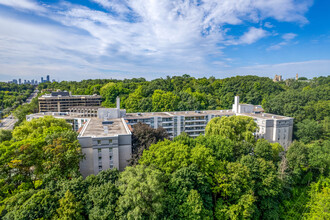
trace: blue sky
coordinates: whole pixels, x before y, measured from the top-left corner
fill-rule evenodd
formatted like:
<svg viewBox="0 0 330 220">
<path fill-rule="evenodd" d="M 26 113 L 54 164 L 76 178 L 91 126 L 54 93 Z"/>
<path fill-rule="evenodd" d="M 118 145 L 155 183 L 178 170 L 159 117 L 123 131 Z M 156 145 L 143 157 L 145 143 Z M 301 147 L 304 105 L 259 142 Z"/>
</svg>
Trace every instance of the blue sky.
<svg viewBox="0 0 330 220">
<path fill-rule="evenodd" d="M 56 80 L 77 80 L 93 78 L 121 78 L 144 77 L 148 79 L 170 75 L 189 74 L 196 77 L 213 76 L 220 78 L 238 75 L 255 75 L 272 77 L 276 74 L 281 74 L 285 78 L 294 77 L 296 73 L 309 78 L 322 75 L 330 75 L 330 13 L 330 1 L 322 0 L 119 0 L 49 1 L 51 0 L 0 0 L 0 81 L 6 81 L 14 78 L 37 79 L 48 74 Z"/>
</svg>

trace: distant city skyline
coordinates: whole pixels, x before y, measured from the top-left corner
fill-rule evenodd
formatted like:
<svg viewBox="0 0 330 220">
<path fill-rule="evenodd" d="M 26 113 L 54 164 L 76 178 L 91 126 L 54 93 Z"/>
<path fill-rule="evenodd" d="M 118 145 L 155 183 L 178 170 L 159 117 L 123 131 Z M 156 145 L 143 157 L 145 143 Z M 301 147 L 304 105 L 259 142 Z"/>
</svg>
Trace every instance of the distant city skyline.
<svg viewBox="0 0 330 220">
<path fill-rule="evenodd" d="M 8 81 L 8 83 L 12 83 L 20 85 L 21 84 L 27 84 L 38 85 L 40 83 L 48 82 L 52 82 L 56 81 L 55 79 L 51 80 L 50 75 L 46 75 L 45 80 L 43 76 L 40 77 L 40 81 L 39 81 L 36 79 L 35 78 L 31 79 L 13 78 L 13 79 Z"/>
<path fill-rule="evenodd" d="M 51 72 L 55 80 L 77 80 L 103 78 L 114 78 L 118 79 L 140 77 L 148 79 L 177 75 L 188 74 L 195 77 L 211 77 L 222 78 L 239 75 L 255 75 L 273 78 L 275 74 L 282 75 L 284 79 L 295 77 L 296 73 L 307 78 L 324 75 L 330 75 L 330 28 L 328 23 L 330 16 L 328 12 L 330 1 L 314 0 L 248 0 L 240 1 L 224 0 L 220 1 L 214 0 L 164 0 L 160 1 L 144 0 L 89 0 L 85 1 L 69 0 L 65 1 L 35 0 L 0 0 L 0 81 L 8 81 L 19 78 L 32 79 L 41 72 Z"/>
</svg>

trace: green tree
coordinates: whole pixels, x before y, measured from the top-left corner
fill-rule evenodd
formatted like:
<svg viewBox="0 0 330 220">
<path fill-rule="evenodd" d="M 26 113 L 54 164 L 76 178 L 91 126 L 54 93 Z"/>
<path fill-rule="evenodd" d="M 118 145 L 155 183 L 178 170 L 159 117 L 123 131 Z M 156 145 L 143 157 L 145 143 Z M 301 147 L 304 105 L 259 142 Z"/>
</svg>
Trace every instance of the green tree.
<svg viewBox="0 0 330 220">
<path fill-rule="evenodd" d="M 297 131 L 295 135 L 297 138 L 299 140 L 306 144 L 311 142 L 311 141 L 320 139 L 322 137 L 323 133 L 323 129 L 322 124 L 320 124 L 316 121 L 308 119 L 306 119 L 301 122 L 297 123 Z"/>
<path fill-rule="evenodd" d="M 309 219 L 329 219 L 330 217 L 330 179 L 328 178 L 326 179 L 321 179 L 317 182 L 313 184 L 312 184 L 310 193 L 311 199 L 308 204 L 307 206 L 310 210 L 304 215 Z"/>
<path fill-rule="evenodd" d="M 42 165 L 44 170 L 45 176 L 44 174 L 44 179 L 49 178 L 55 179 L 60 178 L 69 178 L 75 176 L 80 176 L 79 167 L 79 163 L 84 157 L 81 151 L 80 145 L 77 139 L 76 133 L 72 138 L 73 139 L 68 139 L 65 137 L 65 133 L 75 133 L 72 131 L 68 131 L 60 134 L 58 134 L 64 136 L 54 139 L 53 139 L 52 143 L 47 145 L 43 147 L 43 154 L 46 159 Z"/>
<path fill-rule="evenodd" d="M 139 163 L 148 166 L 153 166 L 169 174 L 180 168 L 189 166 L 191 163 L 191 149 L 189 146 L 176 142 L 172 142 L 168 140 L 164 140 L 156 144 L 152 144 L 148 150 L 144 151 Z"/>
<path fill-rule="evenodd" d="M 88 214 L 89 219 L 116 219 L 116 213 L 117 201 L 119 197 L 119 190 L 113 183 L 109 182 L 99 186 L 95 186 L 90 188 L 88 191 L 88 195 L 89 199 L 92 203 L 92 207 L 89 211 L 89 216 Z"/>
<path fill-rule="evenodd" d="M 58 218 L 61 219 L 72 220 L 70 219 L 77 220 L 84 219 L 82 214 L 83 208 L 83 206 L 80 201 L 77 201 L 74 195 L 69 191 L 67 191 L 64 196 L 64 197 L 59 200 L 59 204 L 60 204 L 59 208 L 56 210 L 58 215 Z"/>
<path fill-rule="evenodd" d="M 16 195 L 5 200 L 4 204 L 5 208 L 2 212 L 6 214 L 1 217 L 5 220 L 20 219 L 51 219 L 55 215 L 55 211 L 57 206 L 57 197 L 53 195 L 47 190 L 40 190 L 36 191 L 31 189 L 30 191 L 22 192 Z"/>
<path fill-rule="evenodd" d="M 247 167 L 249 171 L 251 178 L 253 182 L 253 188 L 254 195 L 257 199 L 255 204 L 258 208 L 254 214 L 254 218 L 266 218 L 275 219 L 279 218 L 280 210 L 279 196 L 281 195 L 282 189 L 282 183 L 279 178 L 277 169 L 273 162 L 274 161 L 268 161 L 262 158 L 258 158 L 250 155 L 246 155 L 241 158 L 240 163 Z"/>
<path fill-rule="evenodd" d="M 222 118 L 217 117 L 212 119 L 207 125 L 205 129 L 205 132 L 206 136 L 217 135 L 224 137 L 222 138 L 227 138 L 234 141 L 240 141 L 245 140 L 245 141 L 253 143 L 255 139 L 254 135 L 253 134 L 258 128 L 257 124 L 254 122 L 253 118 L 246 116 L 232 116 L 228 117 L 220 117 Z"/>
<path fill-rule="evenodd" d="M 266 140 L 262 139 L 259 139 L 256 144 L 254 150 L 255 155 L 258 157 L 262 158 L 266 160 L 273 160 L 274 157 L 272 145 Z"/>
<path fill-rule="evenodd" d="M 109 82 L 100 89 L 100 93 L 104 101 L 102 103 L 103 106 L 108 107 L 115 107 L 116 97 L 123 95 L 129 94 L 129 89 L 125 88 L 123 84 L 124 83 L 119 83 Z"/>
<path fill-rule="evenodd" d="M 204 146 L 199 144 L 191 150 L 191 159 L 190 159 L 192 163 L 196 164 L 199 169 L 204 175 L 209 176 L 213 175 L 214 172 L 217 164 L 216 158 L 212 155 L 214 155 L 212 149 L 208 148 L 207 148 Z"/>
<path fill-rule="evenodd" d="M 327 176 L 330 174 L 330 140 L 325 140 L 327 141 L 319 141 L 314 143 L 307 146 L 309 150 L 308 158 L 308 162 L 310 166 L 313 171 L 314 176 L 324 175 Z"/>
<path fill-rule="evenodd" d="M 207 177 L 201 172 L 199 170 L 195 164 L 193 164 L 188 167 L 181 168 L 176 171 L 170 176 L 170 180 L 168 184 L 168 188 L 166 200 L 166 211 L 163 213 L 169 213 L 165 216 L 170 219 L 176 219 L 181 218 L 186 214 L 183 214 L 191 211 L 182 208 L 183 204 L 187 202 L 191 190 L 196 190 L 200 196 L 203 202 L 203 207 L 210 212 L 213 208 L 212 189 L 211 184 L 208 177 Z"/>
<path fill-rule="evenodd" d="M 181 210 L 180 217 L 183 219 L 197 219 L 195 220 L 202 219 L 211 219 L 210 211 L 204 208 L 203 201 L 199 193 L 195 190 L 191 190 L 185 202 L 181 205 L 179 210 Z"/>
<path fill-rule="evenodd" d="M 164 208 L 164 199 L 166 195 L 165 190 L 165 186 L 164 177 L 163 173 L 150 167 L 146 167 L 142 165 L 138 165 L 134 167 L 127 167 L 125 171 L 121 175 L 118 184 L 119 190 L 121 194 L 118 201 L 118 214 L 120 219 L 157 219 L 161 218 Z"/>
<path fill-rule="evenodd" d="M 179 97 L 175 95 L 171 92 L 165 92 L 161 90 L 155 90 L 152 96 L 152 110 L 155 112 L 169 111 L 173 111 L 177 109 L 177 105 L 179 100 Z"/>
<path fill-rule="evenodd" d="M 215 192 L 217 196 L 215 211 L 215 215 L 216 219 L 235 219 L 252 218 L 253 214 L 255 211 L 255 207 L 254 203 L 256 199 L 253 194 L 252 187 L 254 183 L 251 178 L 249 169 L 245 166 L 239 163 L 235 162 L 223 162 L 215 174 L 215 185 L 213 188 L 213 192 Z"/>
<path fill-rule="evenodd" d="M 197 143 L 198 143 L 205 146 L 206 147 L 211 149 L 213 153 L 217 160 L 223 160 L 233 162 L 235 159 L 235 142 L 229 139 L 227 139 L 221 136 L 204 136 L 200 135 L 195 139 Z"/>
<path fill-rule="evenodd" d="M 7 196 L 15 192 L 15 190 L 22 189 L 27 190 L 32 188 L 34 189 L 38 188 L 41 182 L 45 183 L 51 180 L 65 178 L 69 178 L 75 175 L 79 175 L 79 163 L 82 156 L 80 146 L 77 140 L 77 135 L 71 130 L 71 126 L 63 120 L 54 119 L 53 117 L 46 117 L 26 122 L 15 128 L 13 132 L 13 137 L 11 141 L 0 144 L 0 178 L 6 193 Z"/>
<path fill-rule="evenodd" d="M 290 170 L 292 173 L 292 177 L 294 180 L 296 184 L 305 184 L 311 180 L 311 179 L 310 175 L 313 174 L 309 172 L 309 167 L 310 169 L 309 162 L 309 150 L 307 146 L 305 144 L 298 142 L 295 141 L 290 145 L 286 154 L 286 157 L 288 162 L 288 166 Z"/>
<path fill-rule="evenodd" d="M 0 143 L 6 141 L 10 141 L 12 137 L 12 131 L 8 130 L 1 129 L 0 132 Z"/>
</svg>

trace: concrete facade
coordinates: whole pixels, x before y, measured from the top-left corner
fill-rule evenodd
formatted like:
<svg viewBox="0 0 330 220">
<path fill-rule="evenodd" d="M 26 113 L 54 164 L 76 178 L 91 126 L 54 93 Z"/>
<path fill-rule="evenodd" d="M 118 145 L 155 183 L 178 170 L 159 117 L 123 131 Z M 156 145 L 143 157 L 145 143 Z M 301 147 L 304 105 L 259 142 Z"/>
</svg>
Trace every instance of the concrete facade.
<svg viewBox="0 0 330 220">
<path fill-rule="evenodd" d="M 80 164 L 80 170 L 83 176 L 85 177 L 91 174 L 96 174 L 102 170 L 116 168 L 121 171 L 128 165 L 128 161 L 131 157 L 132 147 L 132 142 L 131 133 L 126 124 L 123 118 L 119 118 L 108 121 L 104 121 L 101 119 L 91 118 L 83 127 L 78 136 L 78 140 L 81 145 L 82 151 L 85 155 L 85 159 L 82 160 Z"/>
<path fill-rule="evenodd" d="M 102 101 L 101 96 L 97 95 L 71 95 L 67 92 L 52 92 L 51 94 L 47 94 L 42 96 L 38 98 L 39 108 L 39 112 L 70 112 L 70 108 L 77 106 L 100 106 Z"/>
<path fill-rule="evenodd" d="M 293 118 L 271 114 L 265 113 L 261 106 L 256 106 L 249 104 L 239 104 L 239 96 L 236 96 L 231 110 L 216 110 L 196 111 L 174 112 L 135 113 L 130 113 L 126 114 L 125 119 L 128 124 L 132 126 L 138 122 L 145 123 L 154 128 L 163 127 L 169 134 L 170 138 L 173 138 L 179 135 L 183 132 L 187 133 L 189 136 L 194 137 L 205 133 L 205 127 L 210 120 L 215 117 L 219 117 L 237 115 L 252 117 L 259 127 L 259 129 L 255 134 L 257 138 L 263 138 L 273 143 L 280 143 L 286 150 L 292 142 L 293 128 Z"/>
</svg>

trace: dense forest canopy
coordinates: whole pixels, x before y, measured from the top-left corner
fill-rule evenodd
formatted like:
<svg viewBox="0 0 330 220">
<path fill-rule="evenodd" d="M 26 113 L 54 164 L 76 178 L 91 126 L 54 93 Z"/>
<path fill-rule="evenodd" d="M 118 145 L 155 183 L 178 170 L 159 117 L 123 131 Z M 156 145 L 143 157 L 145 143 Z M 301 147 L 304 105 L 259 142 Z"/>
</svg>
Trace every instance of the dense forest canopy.
<svg viewBox="0 0 330 220">
<path fill-rule="evenodd" d="M 34 86 L 29 84 L 23 84 L 19 85 L 12 83 L 8 83 L 0 82 L 0 111 L 2 111 L 3 115 L 7 114 L 14 109 L 24 102 L 30 95 L 33 91 L 34 90 Z"/>
<path fill-rule="evenodd" d="M 273 82 L 269 77 L 245 76 L 240 76 L 222 79 L 217 79 L 213 77 L 196 79 L 187 75 L 177 76 L 164 78 L 160 78 L 148 81 L 142 78 L 135 79 L 115 80 L 84 80 L 80 82 L 69 82 L 65 81 L 61 82 L 45 83 L 39 86 L 40 89 L 58 89 L 70 91 L 74 94 L 99 94 L 103 96 L 103 105 L 107 107 L 114 107 L 116 97 L 118 96 L 122 99 L 121 107 L 126 109 L 129 112 L 148 111 L 165 111 L 219 109 L 230 109 L 235 95 L 239 95 L 242 102 L 254 104 L 261 104 L 263 100 L 284 90 L 283 86 Z"/>
</svg>

